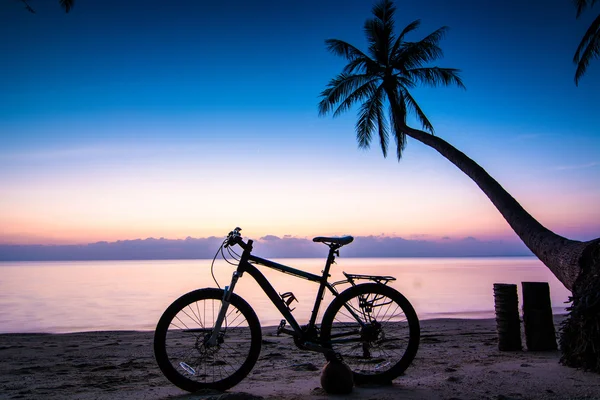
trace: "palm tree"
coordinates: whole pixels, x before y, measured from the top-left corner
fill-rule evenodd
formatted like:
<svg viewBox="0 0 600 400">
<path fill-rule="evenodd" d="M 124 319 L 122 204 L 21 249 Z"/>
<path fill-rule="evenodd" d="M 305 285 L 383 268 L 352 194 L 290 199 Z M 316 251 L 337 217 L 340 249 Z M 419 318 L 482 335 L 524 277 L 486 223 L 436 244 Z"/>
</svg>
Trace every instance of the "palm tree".
<svg viewBox="0 0 600 400">
<path fill-rule="evenodd" d="M 418 85 L 443 86 L 455 85 L 464 89 L 458 70 L 427 65 L 442 56 L 442 50 L 438 44 L 448 30 L 442 27 L 419 41 L 411 42 L 405 40 L 405 36 L 419 27 L 419 20 L 409 23 L 396 37 L 394 33 L 394 16 L 395 8 L 390 0 L 383 0 L 372 8 L 373 17 L 365 22 L 364 29 L 369 47 L 366 53 L 342 40 L 330 39 L 325 42 L 328 50 L 334 54 L 346 58 L 348 62 L 339 75 L 332 79 L 322 93 L 318 109 L 321 116 L 332 112 L 334 117 L 350 109 L 354 104 L 361 103 L 355 130 L 359 147 L 368 148 L 374 136 L 378 138 L 384 157 L 387 153 L 390 132 L 396 142 L 396 155 L 399 161 L 405 149 L 407 136 L 433 148 L 471 178 L 489 198 L 523 242 L 553 273 L 568 289 L 573 291 L 574 307 L 582 289 L 595 291 L 598 299 L 600 283 L 600 239 L 584 242 L 567 239 L 552 232 L 537 221 L 494 179 L 480 166 L 470 158 L 450 144 L 434 134 L 434 127 L 409 91 Z M 409 112 L 414 113 L 423 130 L 410 127 L 407 122 Z M 600 348 L 595 354 L 600 361 Z"/>
<path fill-rule="evenodd" d="M 577 86 L 580 79 L 585 74 L 587 67 L 592 59 L 600 57 L 600 13 L 590 26 L 584 35 L 574 55 L 573 61 L 577 66 L 575 77 L 575 82 Z M 596 2 L 596 0 L 573 0 L 577 8 L 577 19 L 581 14 L 589 5 L 590 9 Z"/>
<path fill-rule="evenodd" d="M 73 8 L 74 4 L 74 0 L 59 0 L 60 5 L 65 11 L 67 13 Z M 35 11 L 30 5 L 27 0 L 21 0 L 21 1 L 24 5 L 26 10 L 32 13 L 35 13 Z"/>
</svg>

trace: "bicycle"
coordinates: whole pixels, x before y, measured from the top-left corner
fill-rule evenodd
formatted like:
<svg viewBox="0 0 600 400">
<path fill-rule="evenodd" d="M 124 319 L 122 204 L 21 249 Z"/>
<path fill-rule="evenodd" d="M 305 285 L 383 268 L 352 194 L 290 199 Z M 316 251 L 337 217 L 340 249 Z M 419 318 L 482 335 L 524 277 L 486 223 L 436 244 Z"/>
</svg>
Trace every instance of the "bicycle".
<svg viewBox="0 0 600 400">
<path fill-rule="evenodd" d="M 344 274 L 346 279 L 332 283 L 328 282 L 330 269 L 341 247 L 354 241 L 352 236 L 336 237 L 316 237 L 312 241 L 326 244 L 329 248 L 327 260 L 321 276 L 252 255 L 253 240 L 243 241 L 239 227 L 227 234 L 215 257 L 226 248 L 238 263 L 230 284 L 223 289 L 211 288 L 199 289 L 185 294 L 173 302 L 162 315 L 155 330 L 154 343 L 155 358 L 163 374 L 174 384 L 184 390 L 192 392 L 202 389 L 226 390 L 236 385 L 248 375 L 258 359 L 262 341 L 262 330 L 256 313 L 246 301 L 234 292 L 235 285 L 245 272 L 253 277 L 284 318 L 277 328 L 277 334 L 289 334 L 300 349 L 323 353 L 328 360 L 341 358 L 351 368 L 356 384 L 389 382 L 403 373 L 413 360 L 418 350 L 420 334 L 419 320 L 411 304 L 401 293 L 387 285 L 395 277 L 370 275 Z M 308 324 L 301 326 L 292 314 L 292 302 L 296 300 L 292 292 L 279 294 L 259 270 L 258 265 L 318 283 L 319 288 Z M 326 288 L 334 296 L 324 314 L 320 326 L 315 322 Z M 236 244 L 243 249 L 241 256 L 231 250 Z M 348 288 L 338 293 L 336 286 L 350 284 Z M 357 284 L 361 279 L 371 282 Z"/>
</svg>

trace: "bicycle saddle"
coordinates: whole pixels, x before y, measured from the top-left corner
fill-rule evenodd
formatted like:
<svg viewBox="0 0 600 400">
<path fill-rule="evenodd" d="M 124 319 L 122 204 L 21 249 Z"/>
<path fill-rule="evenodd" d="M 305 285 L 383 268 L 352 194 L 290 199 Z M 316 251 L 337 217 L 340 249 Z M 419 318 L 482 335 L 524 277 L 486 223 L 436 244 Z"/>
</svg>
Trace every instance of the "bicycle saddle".
<svg viewBox="0 0 600 400">
<path fill-rule="evenodd" d="M 351 236 L 344 236 L 342 237 L 317 237 L 313 238 L 313 242 L 329 243 L 336 244 L 342 246 L 348 244 L 352 242 L 354 238 Z"/>
</svg>

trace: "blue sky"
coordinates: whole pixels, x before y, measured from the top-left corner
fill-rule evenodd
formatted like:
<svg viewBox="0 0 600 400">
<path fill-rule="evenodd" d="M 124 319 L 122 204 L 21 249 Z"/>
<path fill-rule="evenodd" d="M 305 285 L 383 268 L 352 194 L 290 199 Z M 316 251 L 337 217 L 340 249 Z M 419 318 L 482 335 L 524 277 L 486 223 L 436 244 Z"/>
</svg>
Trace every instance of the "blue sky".
<svg viewBox="0 0 600 400">
<path fill-rule="evenodd" d="M 369 153 L 357 150 L 354 134 L 354 110 L 339 119 L 318 118 L 316 104 L 329 79 L 341 70 L 344 61 L 326 52 L 323 40 L 336 37 L 364 48 L 362 26 L 374 3 L 367 1 L 186 1 L 166 2 L 78 1 L 70 14 L 64 14 L 55 1 L 32 1 L 36 14 L 27 13 L 18 1 L 0 3 L 0 52 L 5 56 L 0 64 L 0 203 L 0 243 L 83 243 L 96 240 L 220 235 L 238 224 L 258 236 L 340 234 L 443 237 L 515 238 L 504 221 L 471 181 L 433 151 L 411 140 L 403 162 L 382 158 L 377 145 Z M 397 2 L 397 29 L 420 17 L 423 26 L 408 40 L 417 40 L 445 24 L 451 28 L 442 45 L 446 55 L 436 65 L 461 69 L 467 91 L 454 88 L 419 88 L 413 93 L 440 135 L 480 163 L 547 227 L 575 239 L 590 239 L 600 235 L 600 141 L 597 105 L 600 82 L 600 61 L 593 62 L 577 88 L 574 84 L 573 52 L 599 7 L 577 19 L 571 1 L 440 1 Z"/>
</svg>

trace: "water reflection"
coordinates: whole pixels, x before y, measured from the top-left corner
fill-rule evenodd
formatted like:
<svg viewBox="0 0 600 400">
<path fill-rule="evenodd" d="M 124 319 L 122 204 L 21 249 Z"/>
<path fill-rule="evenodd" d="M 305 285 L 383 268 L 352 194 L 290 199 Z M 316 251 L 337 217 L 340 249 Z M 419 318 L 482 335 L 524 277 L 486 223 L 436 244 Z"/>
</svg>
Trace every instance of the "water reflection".
<svg viewBox="0 0 600 400">
<path fill-rule="evenodd" d="M 153 330 L 164 309 L 180 295 L 198 288 L 215 286 L 210 273 L 210 260 L 163 260 L 157 261 L 28 262 L 12 263 L 0 263 L 0 332 L 60 332 L 102 330 Z M 421 258 L 351 259 L 339 258 L 332 268 L 332 281 L 343 279 L 342 271 L 357 274 L 392 275 L 397 278 L 391 285 L 403 293 L 413 305 L 421 319 L 444 317 L 479 318 L 493 317 L 492 283 L 516 283 L 521 297 L 520 281 L 549 281 L 554 311 L 563 311 L 569 293 L 541 262 L 534 258 Z M 293 314 L 303 324 L 311 312 L 318 285 L 312 282 L 262 268 L 264 273 L 279 293 L 291 291 L 299 301 Z M 245 276 L 237 283 L 236 292 L 247 300 L 255 310 L 263 326 L 276 325 L 281 318 L 275 308 L 250 276 Z M 324 259 L 280 259 L 275 261 L 317 274 L 323 269 Z M 215 263 L 215 275 L 221 287 L 228 285 L 234 267 L 222 261 Z M 323 305 L 328 305 L 331 298 L 328 294 Z"/>
</svg>

